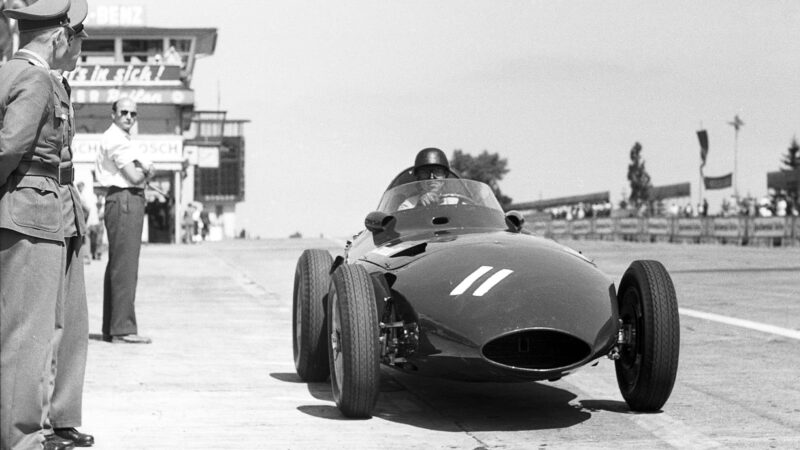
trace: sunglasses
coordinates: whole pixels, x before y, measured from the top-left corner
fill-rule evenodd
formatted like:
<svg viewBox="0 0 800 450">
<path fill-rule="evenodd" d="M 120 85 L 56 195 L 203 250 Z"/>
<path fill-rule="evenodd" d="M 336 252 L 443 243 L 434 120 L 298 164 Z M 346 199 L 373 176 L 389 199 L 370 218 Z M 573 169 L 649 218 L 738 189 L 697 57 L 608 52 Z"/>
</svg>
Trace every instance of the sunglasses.
<svg viewBox="0 0 800 450">
<path fill-rule="evenodd" d="M 446 169 L 439 167 L 423 167 L 415 170 L 416 176 L 420 179 L 437 179 L 446 178 L 448 173 Z"/>
<path fill-rule="evenodd" d="M 120 110 L 118 114 L 121 116 L 130 115 L 131 118 L 137 118 L 138 113 L 135 111 L 124 110 Z"/>
</svg>

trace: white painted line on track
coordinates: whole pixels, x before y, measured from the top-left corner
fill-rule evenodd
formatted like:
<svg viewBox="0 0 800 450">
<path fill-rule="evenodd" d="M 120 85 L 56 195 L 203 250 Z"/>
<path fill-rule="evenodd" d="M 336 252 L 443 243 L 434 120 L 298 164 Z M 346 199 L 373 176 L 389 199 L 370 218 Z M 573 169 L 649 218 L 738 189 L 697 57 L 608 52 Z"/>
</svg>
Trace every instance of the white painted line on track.
<svg viewBox="0 0 800 450">
<path fill-rule="evenodd" d="M 703 449 L 722 448 L 722 444 L 706 436 L 697 430 L 664 412 L 659 413 L 632 413 L 624 416 L 640 427 L 646 430 L 664 442 L 676 448 L 685 449 Z M 597 399 L 607 399 L 622 400 L 618 387 L 588 370 L 578 372 L 565 378 L 564 381 L 576 387 L 590 398 Z"/>
<path fill-rule="evenodd" d="M 687 316 L 707 320 L 754 330 L 800 340 L 800 331 L 775 326 L 752 321 L 741 319 L 710 313 L 684 308 L 679 308 L 679 314 Z"/>
</svg>

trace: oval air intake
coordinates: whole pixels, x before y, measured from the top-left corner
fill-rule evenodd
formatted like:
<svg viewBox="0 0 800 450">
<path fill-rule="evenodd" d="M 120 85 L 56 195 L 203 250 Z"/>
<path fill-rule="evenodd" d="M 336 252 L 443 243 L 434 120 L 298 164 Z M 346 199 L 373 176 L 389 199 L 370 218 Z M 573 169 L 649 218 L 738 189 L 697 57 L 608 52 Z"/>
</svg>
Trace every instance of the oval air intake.
<svg viewBox="0 0 800 450">
<path fill-rule="evenodd" d="M 483 348 L 483 354 L 485 358 L 497 364 L 514 368 L 519 368 L 535 370 L 548 370 L 566 367 L 581 361 L 590 356 L 590 346 L 578 338 L 563 332 L 547 329 L 536 329 L 517 332 L 500 337 L 489 342 Z"/>
</svg>

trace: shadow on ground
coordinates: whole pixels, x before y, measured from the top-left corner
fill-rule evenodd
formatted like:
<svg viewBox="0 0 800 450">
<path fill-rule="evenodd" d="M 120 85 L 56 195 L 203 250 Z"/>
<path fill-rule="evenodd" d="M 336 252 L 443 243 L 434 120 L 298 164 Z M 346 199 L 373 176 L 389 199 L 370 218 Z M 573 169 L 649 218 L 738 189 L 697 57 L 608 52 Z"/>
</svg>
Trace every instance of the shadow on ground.
<svg viewBox="0 0 800 450">
<path fill-rule="evenodd" d="M 382 368 L 380 393 L 373 414 L 375 418 L 432 430 L 453 432 L 474 431 L 520 431 L 567 428 L 588 420 L 594 411 L 628 412 L 625 403 L 608 401 L 594 401 L 577 404 L 571 403 L 577 396 L 566 390 L 543 383 L 473 383 L 452 381 L 408 375 Z M 329 382 L 307 383 L 308 392 L 316 399 L 332 403 L 328 405 L 303 405 L 296 407 L 300 412 L 319 418 L 333 420 L 349 420 L 340 413 L 334 403 Z M 295 373 L 271 373 L 272 378 L 289 383 L 303 383 Z"/>
</svg>

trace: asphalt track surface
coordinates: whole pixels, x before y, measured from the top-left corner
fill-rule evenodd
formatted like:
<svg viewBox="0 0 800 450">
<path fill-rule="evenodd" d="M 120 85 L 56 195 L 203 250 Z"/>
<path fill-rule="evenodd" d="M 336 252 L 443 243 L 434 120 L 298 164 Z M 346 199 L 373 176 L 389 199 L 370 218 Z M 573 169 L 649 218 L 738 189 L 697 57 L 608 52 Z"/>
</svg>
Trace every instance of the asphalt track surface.
<svg viewBox="0 0 800 450">
<path fill-rule="evenodd" d="M 82 430 L 95 434 L 98 449 L 244 449 L 393 448 L 401 449 L 660 448 L 800 448 L 800 340 L 792 335 L 800 330 L 800 248 L 758 248 L 725 246 L 576 241 L 566 243 L 587 255 L 616 282 L 633 259 L 660 259 L 672 274 L 681 310 L 681 355 L 677 382 L 671 398 L 659 414 L 632 414 L 618 393 L 612 361 L 605 359 L 557 382 L 509 384 L 455 382 L 416 377 L 383 368 L 380 397 L 372 419 L 350 421 L 337 412 L 328 383 L 302 383 L 294 372 L 291 335 L 292 287 L 296 261 L 304 248 L 324 248 L 337 255 L 340 242 L 322 239 L 281 240 L 235 241 L 194 245 L 148 245 L 143 248 L 137 311 L 140 333 L 154 338 L 152 345 L 109 344 L 98 340 L 102 310 L 102 280 L 105 260 L 86 265 L 91 332 Z M 770 326 L 774 332 L 760 331 L 751 324 Z"/>
</svg>

